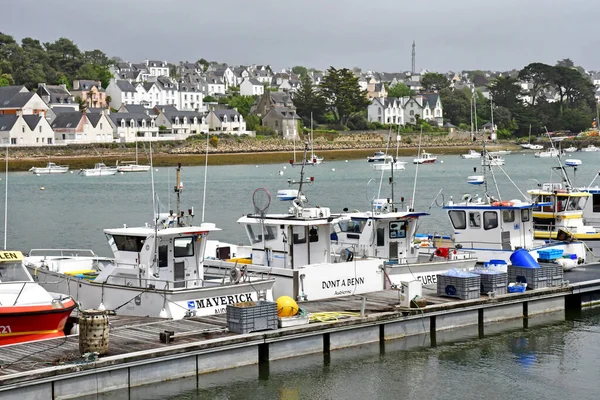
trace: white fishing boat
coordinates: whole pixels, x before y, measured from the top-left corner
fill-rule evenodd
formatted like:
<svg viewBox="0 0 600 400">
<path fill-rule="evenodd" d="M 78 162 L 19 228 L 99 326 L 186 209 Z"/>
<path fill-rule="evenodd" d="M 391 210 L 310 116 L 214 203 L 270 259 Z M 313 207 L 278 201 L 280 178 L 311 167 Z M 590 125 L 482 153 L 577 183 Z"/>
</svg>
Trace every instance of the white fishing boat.
<svg viewBox="0 0 600 400">
<path fill-rule="evenodd" d="M 535 152 L 534 155 L 537 158 L 542 158 L 557 157 L 560 155 L 560 151 L 553 147 L 542 151 Z"/>
<path fill-rule="evenodd" d="M 566 153 L 570 153 L 575 152 L 577 151 L 577 147 L 571 146 L 562 150 Z"/>
<path fill-rule="evenodd" d="M 389 155 L 382 151 L 376 151 L 373 156 L 371 156 L 367 157 L 367 162 L 384 162 L 393 159 L 393 156 Z"/>
<path fill-rule="evenodd" d="M 497 154 L 485 153 L 481 160 L 481 165 L 484 166 L 501 166 L 505 165 L 505 159 L 499 155 Z"/>
<path fill-rule="evenodd" d="M 510 150 L 497 150 L 499 151 L 494 151 L 488 152 L 489 154 L 494 155 L 509 155 L 513 152 Z"/>
<path fill-rule="evenodd" d="M 379 163 L 376 163 L 372 166 L 374 171 L 388 171 L 393 169 L 394 170 L 405 170 L 406 166 L 407 163 L 399 160 L 393 160 L 393 157 L 392 160 L 387 160 L 383 162 Z"/>
<path fill-rule="evenodd" d="M 114 175 L 118 172 L 117 167 L 109 167 L 102 163 L 96 163 L 94 168 L 88 169 L 81 169 L 79 173 L 84 176 L 107 176 Z"/>
<path fill-rule="evenodd" d="M 413 163 L 416 164 L 431 164 L 436 162 L 437 158 L 437 156 L 435 156 L 430 153 L 423 151 L 417 158 L 413 159 Z"/>
<path fill-rule="evenodd" d="M 306 161 L 307 164 L 318 165 L 323 163 L 324 161 L 324 157 L 319 157 L 319 156 L 315 154 L 314 150 L 313 139 L 314 141 L 313 125 L 312 112 L 311 115 L 311 128 L 309 142 L 311 147 L 311 151 L 310 158 L 307 158 Z"/>
<path fill-rule="evenodd" d="M 596 152 L 600 151 L 600 148 L 599 148 L 592 144 L 591 144 L 586 147 L 581 149 L 581 151 L 586 152 Z"/>
<path fill-rule="evenodd" d="M 34 174 L 62 174 L 68 172 L 70 166 L 66 165 L 57 165 L 53 162 L 48 162 L 46 166 L 44 167 L 33 167 L 28 171 L 30 171 Z"/>
<path fill-rule="evenodd" d="M 211 280 L 204 276 L 204 259 L 208 233 L 220 230 L 210 223 L 193 224 L 194 211 L 190 208 L 187 213 L 179 210 L 179 197 L 181 190 L 179 164 L 175 189 L 178 198 L 175 213 L 157 213 L 155 223 L 137 227 L 125 227 L 103 230 L 114 256 L 112 260 L 93 256 L 93 252 L 32 250 L 26 259 L 27 267 L 37 277 L 38 283 L 48 290 L 70 293 L 83 309 L 98 308 L 112 311 L 116 314 L 180 319 L 185 317 L 213 315 L 225 313 L 227 304 L 263 299 L 272 300 L 272 288 L 274 280 L 251 276 L 247 271 L 233 267 L 226 275 Z"/>
<path fill-rule="evenodd" d="M 136 146 L 135 161 L 126 161 L 119 163 L 117 160 L 117 172 L 146 172 L 150 170 L 151 166 L 149 165 L 140 165 L 138 161 L 138 145 L 137 140 L 135 144 Z"/>
<path fill-rule="evenodd" d="M 477 151 L 470 149 L 467 154 L 462 154 L 460 157 L 464 159 L 478 159 L 481 157 L 481 153 Z"/>
</svg>

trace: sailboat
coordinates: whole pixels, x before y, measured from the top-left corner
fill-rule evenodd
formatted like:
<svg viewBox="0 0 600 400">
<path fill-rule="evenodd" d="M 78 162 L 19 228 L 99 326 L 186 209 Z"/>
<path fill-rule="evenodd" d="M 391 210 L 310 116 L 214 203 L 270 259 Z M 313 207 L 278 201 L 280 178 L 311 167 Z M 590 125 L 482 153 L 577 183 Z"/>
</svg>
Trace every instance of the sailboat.
<svg viewBox="0 0 600 400">
<path fill-rule="evenodd" d="M 117 160 L 117 172 L 146 172 L 150 170 L 151 166 L 149 165 L 142 165 L 138 164 L 138 144 L 137 139 L 135 143 L 136 147 L 136 154 L 135 161 L 123 161 L 120 166 Z"/>
<path fill-rule="evenodd" d="M 543 148 L 543 146 L 539 145 L 531 144 L 531 123 L 529 129 L 529 134 L 528 143 L 522 144 L 519 145 L 524 149 L 538 150 L 542 150 Z"/>
<path fill-rule="evenodd" d="M 307 160 L 307 164 L 313 164 L 315 165 L 322 164 L 325 158 L 317 156 L 314 151 L 313 139 L 314 141 L 313 130 L 313 123 L 312 112 L 311 114 L 311 127 L 310 138 L 311 156 L 309 160 Z"/>
</svg>

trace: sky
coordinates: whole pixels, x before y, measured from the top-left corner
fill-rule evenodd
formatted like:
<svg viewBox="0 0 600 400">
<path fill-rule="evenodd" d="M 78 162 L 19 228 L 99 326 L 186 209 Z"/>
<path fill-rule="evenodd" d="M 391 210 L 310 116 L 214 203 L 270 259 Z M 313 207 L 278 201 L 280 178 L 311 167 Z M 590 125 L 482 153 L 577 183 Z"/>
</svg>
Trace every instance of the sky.
<svg viewBox="0 0 600 400">
<path fill-rule="evenodd" d="M 531 62 L 555 64 L 557 60 L 567 58 L 589 70 L 600 70 L 600 35 L 597 28 L 598 0 L 301 0 L 293 1 L 277 0 L 105 0 L 99 1 L 19 0 L 3 4 L 0 32 L 11 35 L 20 41 L 25 36 L 46 42 L 67 36 L 83 50 L 101 49 L 109 56 L 118 56 L 127 61 L 138 62 L 148 59 L 193 62 L 203 58 L 235 65 L 270 64 L 276 70 L 297 65 L 323 69 L 333 66 L 390 72 L 411 70 L 411 42 L 416 41 L 416 69 L 442 72 L 479 69 L 500 71 L 521 68 Z"/>
</svg>

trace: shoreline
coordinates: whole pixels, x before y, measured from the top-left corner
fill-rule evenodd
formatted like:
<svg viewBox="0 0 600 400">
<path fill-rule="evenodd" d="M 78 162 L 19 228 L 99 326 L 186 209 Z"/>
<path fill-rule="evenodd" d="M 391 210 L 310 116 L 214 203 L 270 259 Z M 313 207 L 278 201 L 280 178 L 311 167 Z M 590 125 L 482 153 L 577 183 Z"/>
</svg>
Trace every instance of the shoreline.
<svg viewBox="0 0 600 400">
<path fill-rule="evenodd" d="M 96 152 L 86 151 L 81 154 L 61 155 L 31 155 L 11 157 L 9 152 L 9 171 L 27 171 L 33 166 L 44 166 L 47 161 L 52 161 L 58 164 L 68 164 L 70 169 L 91 168 L 98 162 L 103 162 L 107 165 L 113 165 L 118 161 L 130 161 L 135 158 L 134 153 L 129 149 L 111 149 L 110 153 L 101 156 Z M 208 165 L 232 165 L 288 163 L 293 157 L 293 151 L 286 150 L 278 151 L 264 151 L 230 152 L 208 153 Z M 158 167 L 173 166 L 180 162 L 185 166 L 199 166 L 205 164 L 206 157 L 205 153 L 176 153 L 160 151 L 153 154 L 153 165 Z M 365 159 L 376 151 L 385 151 L 385 146 L 376 147 L 344 149 L 315 149 L 315 153 L 325 158 L 324 162 L 355 159 Z M 426 151 L 438 155 L 443 154 L 456 155 L 465 153 L 470 149 L 476 149 L 480 146 L 474 145 L 469 146 L 460 144 L 448 146 L 422 146 L 420 151 Z M 511 143 L 501 143 L 487 146 L 490 150 L 508 149 L 513 150 L 520 150 L 520 147 Z M 398 149 L 398 155 L 403 157 L 416 156 L 419 148 L 415 146 L 409 148 L 405 147 Z M 144 153 L 139 155 L 138 159 L 140 164 L 146 164 L 148 161 Z M 296 159 L 302 158 L 302 151 L 296 150 Z M 0 163 L 0 171 L 4 171 L 4 163 Z M 394 154 L 395 150 L 389 150 L 388 154 Z"/>
</svg>

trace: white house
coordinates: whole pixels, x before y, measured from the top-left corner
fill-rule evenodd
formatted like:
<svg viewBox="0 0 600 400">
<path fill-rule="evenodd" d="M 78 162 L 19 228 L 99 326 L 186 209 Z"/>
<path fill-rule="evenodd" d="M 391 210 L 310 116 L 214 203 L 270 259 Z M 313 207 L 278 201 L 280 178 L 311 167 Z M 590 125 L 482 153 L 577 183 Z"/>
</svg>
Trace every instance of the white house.
<svg viewBox="0 0 600 400">
<path fill-rule="evenodd" d="M 179 102 L 181 110 L 189 110 L 202 111 L 204 106 L 203 103 L 204 94 L 202 92 L 198 84 L 180 82 L 179 85 Z"/>
<path fill-rule="evenodd" d="M 145 82 L 143 83 L 138 83 L 136 86 L 136 90 L 140 98 L 140 104 L 146 107 L 150 107 L 151 108 L 161 103 L 161 90 L 156 82 Z"/>
<path fill-rule="evenodd" d="M 178 84 L 173 80 L 165 76 L 157 77 L 156 83 L 158 88 L 160 92 L 159 96 L 160 100 L 158 104 L 167 105 L 165 104 L 173 105 L 177 108 L 181 107 L 180 106 L 179 101 L 179 97 Z"/>
<path fill-rule="evenodd" d="M 368 122 L 376 122 L 384 124 L 395 124 L 404 125 L 404 115 L 403 100 L 400 98 L 394 98 L 392 97 L 382 98 L 377 97 L 372 99 L 370 104 L 367 109 Z"/>
<path fill-rule="evenodd" d="M 59 144 L 82 143 L 80 144 L 95 143 L 109 143 L 114 141 L 113 136 L 113 128 L 105 112 L 99 113 L 66 112 L 57 115 L 56 119 L 52 122 L 51 126 L 54 132 L 55 143 Z"/>
<path fill-rule="evenodd" d="M 220 68 L 210 73 L 210 77 L 213 78 L 217 78 L 221 79 L 224 83 L 225 85 L 225 89 L 228 89 L 230 85 L 231 86 L 236 86 L 236 80 L 234 72 L 228 67 L 224 68 Z"/>
<path fill-rule="evenodd" d="M 109 116 L 110 122 L 113 129 L 113 135 L 116 140 L 120 142 L 151 141 L 158 140 L 159 134 L 159 129 L 155 122 L 154 118 L 145 113 L 111 113 Z"/>
<path fill-rule="evenodd" d="M 182 111 L 171 109 L 162 109 L 155 121 L 156 125 L 166 127 L 170 135 L 174 135 L 176 139 L 184 140 L 191 135 L 209 132 L 209 127 L 207 123 L 207 119 L 200 113 L 195 111 Z M 162 137 L 163 132 L 159 133 Z"/>
<path fill-rule="evenodd" d="M 261 82 L 254 78 L 250 78 L 244 80 L 240 85 L 240 95 L 247 96 L 254 96 L 256 95 L 261 96 L 264 92 L 264 87 Z"/>
<path fill-rule="evenodd" d="M 240 113 L 234 109 L 222 109 L 218 110 L 214 110 L 210 111 L 207 118 L 209 127 L 211 131 L 216 131 L 239 135 L 246 134 L 246 123 Z"/>
<path fill-rule="evenodd" d="M 150 76 L 158 77 L 163 76 L 169 77 L 169 67 L 167 61 L 145 60 L 145 63 Z"/>
<path fill-rule="evenodd" d="M 255 72 L 255 79 L 262 83 L 263 84 L 270 84 L 272 77 L 271 73 L 267 70 L 265 69 L 257 69 Z"/>
<path fill-rule="evenodd" d="M 207 85 L 207 93 L 208 95 L 212 95 L 225 94 L 226 88 L 226 86 L 224 82 L 219 78 L 211 77 L 207 77 L 206 81 Z"/>
<path fill-rule="evenodd" d="M 250 74 L 247 68 L 242 66 L 233 69 L 234 76 L 235 80 L 235 86 L 239 86 L 246 79 L 250 78 Z"/>
<path fill-rule="evenodd" d="M 27 115 L 23 115 L 19 112 L 18 114 L 12 114 L 0 115 L 0 140 L 3 145 L 31 146 L 50 145 L 54 144 L 54 133 L 47 120 L 41 115 L 37 115 L 31 114 Z"/>
<path fill-rule="evenodd" d="M 133 85 L 133 84 L 126 80 L 117 80 L 111 79 L 110 83 L 106 89 L 107 96 L 111 96 L 110 106 L 116 109 L 120 108 L 122 104 L 141 104 L 140 94 Z"/>
</svg>

